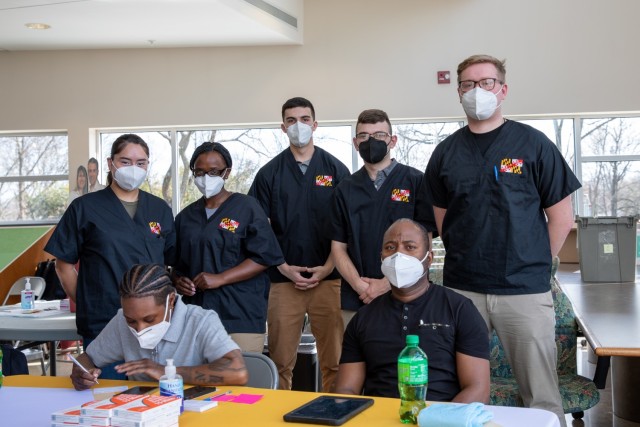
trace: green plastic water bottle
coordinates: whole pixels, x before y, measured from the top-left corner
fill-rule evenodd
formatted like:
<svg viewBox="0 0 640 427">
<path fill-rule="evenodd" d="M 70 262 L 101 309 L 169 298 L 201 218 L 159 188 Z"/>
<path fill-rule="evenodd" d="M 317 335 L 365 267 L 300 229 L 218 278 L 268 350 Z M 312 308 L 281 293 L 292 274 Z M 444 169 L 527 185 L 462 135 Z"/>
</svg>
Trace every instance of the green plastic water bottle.
<svg viewBox="0 0 640 427">
<path fill-rule="evenodd" d="M 401 400 L 401 404 L 399 413 L 401 422 L 406 424 L 410 423 L 417 424 L 418 413 L 426 406 L 425 402 L 428 384 L 428 358 L 424 351 L 418 346 L 420 338 L 416 335 L 406 335 L 406 346 L 400 354 L 398 358 L 398 387 Z"/>
</svg>

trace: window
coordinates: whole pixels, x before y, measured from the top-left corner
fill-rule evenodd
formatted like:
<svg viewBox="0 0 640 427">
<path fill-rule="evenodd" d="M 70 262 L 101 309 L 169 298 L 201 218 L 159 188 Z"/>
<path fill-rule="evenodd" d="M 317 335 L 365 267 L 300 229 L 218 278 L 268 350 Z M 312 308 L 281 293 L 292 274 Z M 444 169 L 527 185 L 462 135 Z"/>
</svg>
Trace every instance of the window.
<svg viewBox="0 0 640 427">
<path fill-rule="evenodd" d="M 640 213 L 640 118 L 636 117 L 608 118 L 586 119 L 582 121 L 580 146 L 582 157 L 583 209 L 585 216 L 630 216 Z"/>
<path fill-rule="evenodd" d="M 31 134 L 0 134 L 0 149 L 2 153 L 0 157 L 0 222 L 7 223 L 48 221 L 57 220 L 65 210 L 69 196 L 68 167 L 67 161 L 60 161 L 68 158 L 68 141 L 66 133 L 49 133 L 43 134 L 33 133 Z"/>
<path fill-rule="evenodd" d="M 398 140 L 392 156 L 400 163 L 411 166 L 423 172 L 424 172 L 435 147 L 447 137 L 462 127 L 464 123 L 460 122 L 437 122 L 433 123 L 410 123 L 393 125 L 393 133 L 397 136 Z"/>
<path fill-rule="evenodd" d="M 575 150 L 574 127 L 574 120 L 567 118 L 558 118 L 555 119 L 519 120 L 520 122 L 531 126 L 543 132 L 557 147 L 575 174 Z"/>
<path fill-rule="evenodd" d="M 118 132 L 109 131 L 100 134 L 101 159 L 109 158 L 113 141 L 123 133 L 135 133 L 146 141 L 150 149 L 150 162 L 147 179 L 141 188 L 163 199 L 171 206 L 175 215 L 184 207 L 202 196 L 193 183 L 193 177 L 188 164 L 195 149 L 204 142 L 210 141 L 222 143 L 229 151 L 233 162 L 231 174 L 225 184 L 225 188 L 232 192 L 247 193 L 258 170 L 288 146 L 288 138 L 278 126 L 260 128 L 206 129 L 175 129 L 148 131 L 129 130 Z M 351 126 L 323 126 L 318 128 L 314 134 L 314 143 L 337 157 L 349 167 L 352 163 L 353 155 L 351 140 Z M 106 183 L 106 160 L 103 160 L 102 170 L 104 176 L 101 182 Z M 178 183 L 174 189 L 174 182 Z M 174 169 L 171 164 L 177 165 Z"/>
</svg>

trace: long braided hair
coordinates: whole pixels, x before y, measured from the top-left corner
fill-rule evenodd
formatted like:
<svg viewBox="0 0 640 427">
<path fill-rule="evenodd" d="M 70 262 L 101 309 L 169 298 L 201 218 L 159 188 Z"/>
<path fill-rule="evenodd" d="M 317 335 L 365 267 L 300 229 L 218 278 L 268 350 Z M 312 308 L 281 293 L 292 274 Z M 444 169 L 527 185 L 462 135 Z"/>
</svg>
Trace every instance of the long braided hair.
<svg viewBox="0 0 640 427">
<path fill-rule="evenodd" d="M 157 305 L 164 305 L 168 295 L 175 292 L 172 282 L 169 275 L 163 266 L 155 264 L 142 265 L 138 264 L 126 271 L 119 286 L 119 295 L 123 298 L 137 298 L 153 296 Z"/>
</svg>

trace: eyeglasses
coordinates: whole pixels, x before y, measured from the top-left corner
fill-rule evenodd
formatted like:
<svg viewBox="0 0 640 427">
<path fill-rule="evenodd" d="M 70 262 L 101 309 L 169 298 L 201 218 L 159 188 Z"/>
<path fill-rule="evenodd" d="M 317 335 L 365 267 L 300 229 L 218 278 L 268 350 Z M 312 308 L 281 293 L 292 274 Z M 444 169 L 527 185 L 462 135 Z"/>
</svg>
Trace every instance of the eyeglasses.
<svg viewBox="0 0 640 427">
<path fill-rule="evenodd" d="M 202 177 L 206 175 L 210 176 L 211 177 L 221 176 L 225 173 L 228 168 L 227 168 L 220 170 L 212 169 L 208 171 L 206 171 L 199 169 L 195 169 L 192 174 L 196 177 Z"/>
<path fill-rule="evenodd" d="M 356 139 L 361 142 L 367 141 L 371 137 L 378 140 L 385 140 L 392 135 L 389 134 L 389 133 L 381 131 L 377 132 L 375 132 L 371 134 L 365 132 L 359 133 L 356 135 Z"/>
<path fill-rule="evenodd" d="M 142 168 L 146 168 L 149 164 L 149 160 L 148 159 L 132 161 L 131 159 L 126 158 L 123 158 L 119 159 L 114 160 L 120 164 L 120 165 L 125 167 L 128 166 L 134 165 Z"/>
<path fill-rule="evenodd" d="M 478 86 L 483 89 L 489 91 L 493 90 L 496 82 L 503 83 L 503 82 L 495 78 L 486 78 L 478 81 L 468 80 L 463 81 L 459 82 L 458 87 L 462 93 L 467 92 Z"/>
</svg>

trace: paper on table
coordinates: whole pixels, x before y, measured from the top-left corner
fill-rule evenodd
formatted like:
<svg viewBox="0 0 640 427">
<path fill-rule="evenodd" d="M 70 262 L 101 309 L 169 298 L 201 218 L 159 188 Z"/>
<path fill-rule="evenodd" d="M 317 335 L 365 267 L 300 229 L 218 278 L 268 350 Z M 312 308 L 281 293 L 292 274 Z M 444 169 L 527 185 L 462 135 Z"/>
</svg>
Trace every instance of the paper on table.
<svg viewBox="0 0 640 427">
<path fill-rule="evenodd" d="M 0 389 L 0 409 L 3 419 L 11 420 L 11 427 L 18 427 L 47 426 L 51 424 L 51 413 L 86 403 L 93 400 L 93 394 L 91 390 L 78 391 L 71 389 L 53 388 L 12 387 L 4 386 Z"/>
<path fill-rule="evenodd" d="M 60 310 L 60 300 L 56 300 L 52 301 L 35 301 L 35 309 L 22 309 L 19 303 L 9 306 L 3 306 L 0 310 L 0 316 L 19 317 L 33 318 L 36 317 L 47 317 L 64 313 L 67 313 Z"/>
</svg>

